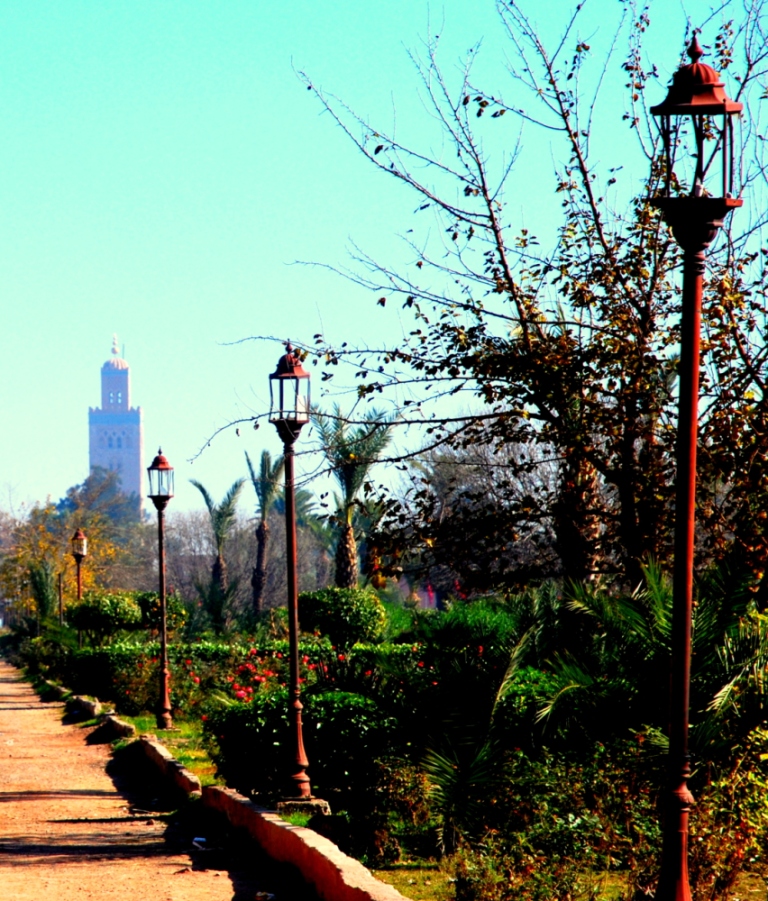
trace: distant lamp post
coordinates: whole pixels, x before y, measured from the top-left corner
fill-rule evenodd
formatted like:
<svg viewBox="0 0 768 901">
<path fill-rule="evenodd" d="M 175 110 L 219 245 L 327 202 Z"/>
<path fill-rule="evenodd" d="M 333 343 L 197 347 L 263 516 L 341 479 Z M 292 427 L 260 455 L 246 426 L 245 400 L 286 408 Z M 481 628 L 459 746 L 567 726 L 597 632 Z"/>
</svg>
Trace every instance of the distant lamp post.
<svg viewBox="0 0 768 901">
<path fill-rule="evenodd" d="M 734 119 L 742 110 L 742 104 L 729 100 L 715 70 L 699 61 L 703 52 L 695 35 L 687 51 L 692 63 L 682 66 L 675 74 L 666 99 L 650 111 L 658 117 L 664 150 L 662 191 L 651 203 L 660 209 L 684 255 L 679 386 L 673 595 L 672 658 L 667 798 L 660 877 L 655 898 L 659 901 L 691 901 L 687 860 L 689 811 L 694 800 L 687 786 L 690 770 L 688 743 L 696 473 L 702 283 L 705 266 L 705 252 L 730 212 L 744 202 L 734 194 Z M 675 172 L 676 161 L 688 170 Z"/>
<path fill-rule="evenodd" d="M 86 536 L 82 530 L 78 528 L 71 539 L 71 552 L 76 564 L 77 594 L 78 601 L 82 600 L 82 562 L 88 553 L 87 544 L 88 544 Z"/>
<path fill-rule="evenodd" d="M 171 706 L 169 684 L 169 671 L 167 647 L 167 619 L 165 550 L 164 545 L 164 512 L 169 500 L 174 496 L 174 471 L 160 448 L 148 470 L 150 488 L 149 496 L 158 512 L 158 552 L 159 590 L 161 609 L 161 655 L 159 704 L 157 714 L 157 728 L 166 730 L 172 728 Z"/>
<path fill-rule="evenodd" d="M 295 791 L 292 797 L 298 800 L 310 800 L 312 796 L 309 778 L 305 771 L 308 766 L 303 740 L 299 678 L 297 570 L 297 549 L 294 476 L 294 444 L 303 426 L 309 422 L 310 404 L 310 375 L 303 367 L 299 356 L 288 343 L 274 373 L 270 374 L 270 420 L 275 426 L 284 446 L 287 590 L 289 629 L 290 683 L 289 713 L 292 727 L 293 759 L 291 767 L 291 782 Z"/>
</svg>

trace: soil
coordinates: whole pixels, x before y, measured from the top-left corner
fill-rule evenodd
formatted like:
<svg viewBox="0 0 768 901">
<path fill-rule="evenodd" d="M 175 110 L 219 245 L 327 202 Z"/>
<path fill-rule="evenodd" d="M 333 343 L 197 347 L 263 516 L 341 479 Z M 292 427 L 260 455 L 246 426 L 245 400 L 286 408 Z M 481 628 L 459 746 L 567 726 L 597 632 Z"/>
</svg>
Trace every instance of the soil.
<svg viewBox="0 0 768 901">
<path fill-rule="evenodd" d="M 289 869 L 276 867 L 251 844 L 244 844 L 204 812 L 198 803 L 170 813 L 171 803 L 147 777 L 137 781 L 130 767 L 130 754 L 111 761 L 109 746 L 87 741 L 95 729 L 63 722 L 64 706 L 60 701 L 42 701 L 16 670 L 0 660 L 0 895 L 9 901 L 72 901 L 76 899 L 151 901 L 316 901 L 316 896 Z"/>
</svg>

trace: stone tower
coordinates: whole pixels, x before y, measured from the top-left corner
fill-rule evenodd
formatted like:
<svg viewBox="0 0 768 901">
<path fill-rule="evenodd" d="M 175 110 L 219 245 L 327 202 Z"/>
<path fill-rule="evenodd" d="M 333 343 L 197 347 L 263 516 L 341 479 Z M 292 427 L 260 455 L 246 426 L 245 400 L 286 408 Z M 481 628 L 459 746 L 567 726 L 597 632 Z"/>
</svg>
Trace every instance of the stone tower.
<svg viewBox="0 0 768 901">
<path fill-rule="evenodd" d="M 89 408 L 89 434 L 90 468 L 98 467 L 119 472 L 122 490 L 127 496 L 134 493 L 141 499 L 143 495 L 143 429 L 141 408 L 131 408 L 130 403 L 130 373 L 128 363 L 120 357 L 116 336 L 113 337 L 112 357 L 104 363 L 101 369 L 101 408 Z"/>
</svg>

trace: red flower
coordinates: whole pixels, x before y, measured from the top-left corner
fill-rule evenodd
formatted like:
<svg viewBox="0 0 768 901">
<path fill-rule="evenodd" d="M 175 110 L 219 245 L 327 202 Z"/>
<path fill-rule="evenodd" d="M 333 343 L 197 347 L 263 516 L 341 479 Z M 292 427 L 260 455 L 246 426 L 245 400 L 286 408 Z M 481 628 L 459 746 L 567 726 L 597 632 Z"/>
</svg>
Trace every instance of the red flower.
<svg viewBox="0 0 768 901">
<path fill-rule="evenodd" d="M 340 654 L 338 655 L 338 659 L 339 661 L 343 661 L 346 659 L 344 654 Z"/>
<path fill-rule="evenodd" d="M 423 668 L 425 664 L 424 663 L 423 661 L 419 661 L 417 664 L 418 667 Z"/>
<path fill-rule="evenodd" d="M 242 690 L 236 692 L 235 696 L 239 699 L 245 699 L 246 697 L 246 692 Z"/>
<path fill-rule="evenodd" d="M 198 676 L 194 676 L 193 681 L 195 684 L 199 684 L 200 682 L 200 677 Z"/>
</svg>

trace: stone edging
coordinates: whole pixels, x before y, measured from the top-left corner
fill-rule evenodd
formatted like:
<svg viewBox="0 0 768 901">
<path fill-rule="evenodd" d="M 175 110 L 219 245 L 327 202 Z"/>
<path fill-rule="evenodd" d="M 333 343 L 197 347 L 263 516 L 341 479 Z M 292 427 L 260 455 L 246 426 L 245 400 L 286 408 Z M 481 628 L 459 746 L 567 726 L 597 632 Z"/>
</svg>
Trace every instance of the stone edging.
<svg viewBox="0 0 768 901">
<path fill-rule="evenodd" d="M 162 775 L 172 781 L 176 787 L 191 798 L 200 798 L 202 793 L 200 780 L 173 757 L 171 753 L 151 735 L 142 735 L 138 740 L 138 744 L 146 757 L 160 769 Z"/>
<path fill-rule="evenodd" d="M 245 829 L 270 857 L 296 867 L 324 901 L 409 901 L 393 887 L 376 879 L 361 863 L 345 854 L 331 841 L 308 828 L 295 826 L 283 820 L 275 813 L 262 809 L 234 790 L 213 786 L 205 786 L 201 797 L 205 805 L 226 815 L 232 825 Z"/>
<path fill-rule="evenodd" d="M 66 702 L 66 707 L 69 712 L 82 715 L 87 719 L 93 719 L 101 715 L 102 709 L 101 703 L 97 700 L 91 700 L 81 696 L 73 695 Z"/>
<path fill-rule="evenodd" d="M 410 901 L 393 887 L 377 879 L 358 861 L 343 853 L 333 842 L 310 829 L 293 825 L 281 819 L 277 814 L 259 807 L 234 790 L 213 786 L 202 787 L 199 779 L 182 765 L 153 735 L 143 735 L 136 741 L 144 755 L 180 790 L 190 798 L 201 798 L 204 805 L 225 815 L 234 827 L 242 828 L 275 860 L 295 866 L 324 901 Z M 91 719 L 101 714 L 101 704 L 76 695 L 67 700 L 67 708 Z M 104 723 L 118 735 L 130 736 L 133 726 L 107 714 Z M 48 682 L 49 687 L 61 696 L 66 694 L 66 689 Z"/>
<path fill-rule="evenodd" d="M 144 735 L 137 740 L 141 750 L 177 787 L 191 797 L 201 797 L 204 805 L 224 815 L 234 827 L 245 829 L 269 856 L 280 862 L 294 865 L 324 901 L 410 901 L 393 887 L 377 879 L 358 861 L 345 854 L 331 841 L 308 828 L 295 826 L 283 820 L 275 813 L 262 809 L 234 790 L 213 786 L 200 787 L 198 778 L 184 768 L 154 736 Z"/>
</svg>

